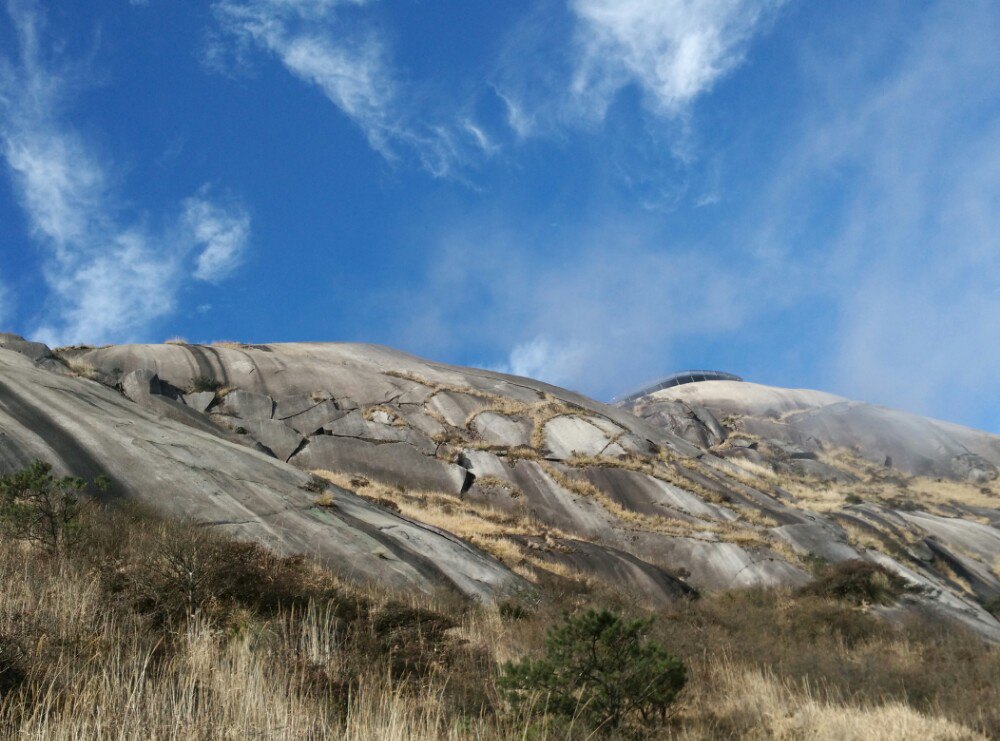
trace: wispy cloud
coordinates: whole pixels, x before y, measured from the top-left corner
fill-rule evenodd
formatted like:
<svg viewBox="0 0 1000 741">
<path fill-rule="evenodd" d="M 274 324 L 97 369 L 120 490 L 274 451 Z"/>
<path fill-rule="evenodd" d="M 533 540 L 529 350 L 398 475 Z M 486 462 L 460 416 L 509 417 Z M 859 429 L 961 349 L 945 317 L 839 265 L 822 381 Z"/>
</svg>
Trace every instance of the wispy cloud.
<svg viewBox="0 0 1000 741">
<path fill-rule="evenodd" d="M 749 41 L 764 27 L 786 0 L 714 0 L 706 3 L 689 0 L 567 0 L 568 17 L 551 2 L 527 17 L 512 36 L 500 65 L 500 80 L 495 89 L 508 110 L 508 123 L 519 136 L 548 133 L 555 127 L 601 123 L 616 95 L 633 84 L 642 92 L 649 111 L 663 120 L 684 117 L 695 99 L 743 62 Z M 552 50 L 553 40 L 558 38 L 562 28 L 562 49 Z"/>
<path fill-rule="evenodd" d="M 215 283 L 227 278 L 240 264 L 251 232 L 251 219 L 246 209 L 237 203 L 224 206 L 210 200 L 208 189 L 204 187 L 197 196 L 187 199 L 184 203 L 183 223 L 195 243 L 203 246 L 196 259 L 194 277 L 199 280 Z"/>
<path fill-rule="evenodd" d="M 641 87 L 653 111 L 673 117 L 683 113 L 696 97 L 712 88 L 715 82 L 743 62 L 747 43 L 783 0 L 715 0 L 708 2 L 685 0 L 570 0 L 570 7 L 578 22 L 576 32 L 577 64 L 571 87 L 572 93 L 588 114 L 601 118 L 614 95 L 626 85 L 635 84 Z"/>
<path fill-rule="evenodd" d="M 324 96 L 361 129 L 372 148 L 392 163 L 411 156 L 435 177 L 448 177 L 477 158 L 475 150 L 488 151 L 486 134 L 475 124 L 463 119 L 457 110 L 441 121 L 419 107 L 398 80 L 387 45 L 379 33 L 366 25 L 359 13 L 368 0 L 221 0 L 212 6 L 224 35 L 234 41 L 237 55 L 255 47 L 275 56 L 292 75 L 320 90 Z M 209 65 L 218 67 L 227 50 L 217 43 L 209 45 Z"/>
<path fill-rule="evenodd" d="M 543 379 L 552 384 L 569 386 L 580 382 L 579 372 L 588 355 L 587 346 L 576 341 L 560 342 L 542 336 L 517 344 L 511 351 L 507 360 L 493 367 L 500 372 L 536 379 Z"/>
<path fill-rule="evenodd" d="M 725 333 L 742 325 L 756 307 L 753 291 L 766 292 L 766 276 L 749 266 L 692 250 L 670 249 L 656 238 L 655 229 L 638 219 L 609 214 L 554 235 L 536 225 L 502 226 L 494 220 L 469 223 L 445 235 L 436 250 L 429 252 L 426 271 L 405 296 L 406 317 L 395 316 L 400 334 L 390 340 L 418 352 L 444 357 L 477 358 L 480 364 L 515 374 L 530 376 L 606 398 L 667 368 L 679 342 L 695 336 Z"/>
<path fill-rule="evenodd" d="M 206 267 L 216 259 L 205 255 L 237 254 L 231 228 L 218 233 L 172 225 L 158 231 L 148 228 L 141 217 L 126 219 L 106 163 L 91 145 L 66 121 L 65 109 L 84 76 L 82 68 L 62 63 L 46 52 L 42 40 L 43 18 L 32 3 L 9 3 L 7 9 L 20 43 L 17 59 L 0 58 L 0 150 L 37 244 L 41 248 L 43 273 L 52 295 L 47 312 L 32 333 L 53 344 L 82 341 L 97 342 L 133 339 L 174 309 L 176 292 L 186 273 L 185 257 L 202 244 Z M 249 226 L 237 216 L 244 241 Z M 218 211 L 208 211 L 217 223 L 226 223 Z"/>
<path fill-rule="evenodd" d="M 859 33 L 850 60 L 837 65 L 815 46 L 804 53 L 812 94 L 802 112 L 798 138 L 787 139 L 779 166 L 766 176 L 773 186 L 750 209 L 760 215 L 758 241 L 777 263 L 799 265 L 808 281 L 802 286 L 802 306 L 823 301 L 836 308 L 827 357 L 831 384 L 841 393 L 951 419 L 964 418 L 995 429 L 1000 425 L 1000 397 L 996 385 L 1000 346 L 989 338 L 1000 336 L 1000 208 L 1000 126 L 997 122 L 1000 81 L 994 71 L 1000 40 L 1000 9 L 993 3 L 970 3 L 926 7 L 920 14 L 901 9 L 908 31 L 903 40 Z"/>
</svg>

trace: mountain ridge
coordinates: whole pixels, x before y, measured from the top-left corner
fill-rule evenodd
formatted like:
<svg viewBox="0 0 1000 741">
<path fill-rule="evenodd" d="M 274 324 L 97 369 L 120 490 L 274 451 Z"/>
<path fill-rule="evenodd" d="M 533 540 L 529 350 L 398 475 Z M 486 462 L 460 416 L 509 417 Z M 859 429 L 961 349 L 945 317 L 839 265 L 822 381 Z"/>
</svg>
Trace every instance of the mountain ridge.
<svg viewBox="0 0 1000 741">
<path fill-rule="evenodd" d="M 665 604 L 683 594 L 751 586 L 796 586 L 809 582 L 812 562 L 862 559 L 881 563 L 921 588 L 904 606 L 957 619 L 990 640 L 1000 640 L 1000 625 L 982 606 L 1000 592 L 1000 515 L 995 471 L 979 461 L 968 471 L 949 470 L 941 480 L 900 468 L 911 460 L 877 461 L 881 447 L 866 456 L 838 447 L 844 430 L 861 422 L 839 420 L 826 444 L 814 433 L 831 431 L 812 420 L 807 435 L 765 414 L 732 414 L 704 388 L 694 404 L 690 387 L 729 382 L 688 383 L 617 408 L 531 379 L 440 364 L 376 345 L 320 343 L 114 346 L 55 350 L 9 338 L 0 352 L 0 382 L 16 386 L 21 406 L 0 397 L 0 463 L 7 470 L 37 456 L 73 468 L 58 444 L 40 445 L 24 406 L 56 416 L 52 424 L 107 470 L 126 495 L 287 552 L 306 552 L 354 571 L 352 576 L 419 590 L 452 589 L 480 600 L 497 600 L 552 580 L 596 579 L 653 604 Z"/>
</svg>

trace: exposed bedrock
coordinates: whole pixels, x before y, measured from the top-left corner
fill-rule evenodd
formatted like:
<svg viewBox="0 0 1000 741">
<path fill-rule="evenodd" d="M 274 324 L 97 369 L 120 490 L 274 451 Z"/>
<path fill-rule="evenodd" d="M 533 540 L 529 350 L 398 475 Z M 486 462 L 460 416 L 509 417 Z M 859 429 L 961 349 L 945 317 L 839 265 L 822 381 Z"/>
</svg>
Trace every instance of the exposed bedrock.
<svg viewBox="0 0 1000 741">
<path fill-rule="evenodd" d="M 380 509 L 349 492 L 330 486 L 334 506 L 317 506 L 317 493 L 307 490 L 308 473 L 215 434 L 171 420 L 157 410 L 132 402 L 116 391 L 91 381 L 53 374 L 21 355 L 0 349 L 0 470 L 9 473 L 39 458 L 52 462 L 60 472 L 92 478 L 103 474 L 111 477 L 111 495 L 132 497 L 167 515 L 177 516 L 267 545 L 282 553 L 306 553 L 361 581 L 376 581 L 393 588 L 429 592 L 448 587 L 479 598 L 491 599 L 523 589 L 527 584 L 491 558 L 455 538 Z"/>
<path fill-rule="evenodd" d="M 804 584 L 817 561 L 877 560 L 924 587 L 911 604 L 960 620 L 983 635 L 1000 641 L 1000 625 L 981 606 L 1000 591 L 1000 494 L 995 476 L 1000 447 L 994 436 L 817 392 L 776 389 L 721 381 L 687 384 L 633 400 L 626 410 L 530 379 L 434 363 L 379 346 L 329 343 L 113 346 L 52 352 L 13 337 L 5 342 L 25 350 L 0 350 L 0 464 L 8 471 L 41 456 L 78 475 L 111 474 L 118 492 L 289 552 L 305 552 L 339 565 L 354 577 L 422 591 L 445 587 L 488 600 L 514 593 L 542 575 L 599 580 L 659 606 L 692 591 Z M 304 488 L 310 472 L 335 482 L 330 503 Z"/>
</svg>

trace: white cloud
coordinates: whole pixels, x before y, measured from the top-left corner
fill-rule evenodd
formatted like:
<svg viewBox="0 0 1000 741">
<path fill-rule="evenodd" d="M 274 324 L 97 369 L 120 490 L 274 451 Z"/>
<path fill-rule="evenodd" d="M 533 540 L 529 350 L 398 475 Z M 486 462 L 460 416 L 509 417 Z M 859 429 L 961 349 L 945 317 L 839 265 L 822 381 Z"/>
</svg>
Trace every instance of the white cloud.
<svg viewBox="0 0 1000 741">
<path fill-rule="evenodd" d="M 275 55 L 290 72 L 305 82 L 316 85 L 330 101 L 361 128 L 374 148 L 390 157 L 389 141 L 394 138 L 397 124 L 394 120 L 395 83 L 386 58 L 386 52 L 379 38 L 372 34 L 359 38 L 349 34 L 330 32 L 326 26 L 336 21 L 335 13 L 341 6 L 364 4 L 337 1 L 307 2 L 288 0 L 251 0 L 247 2 L 224 0 L 215 4 L 214 9 L 224 30 L 245 42 L 250 42 Z"/>
<path fill-rule="evenodd" d="M 657 113 L 673 116 L 683 112 L 697 96 L 710 89 L 716 81 L 742 63 L 747 44 L 762 23 L 784 0 L 570 0 L 570 6 L 577 19 L 578 61 L 571 88 L 574 95 L 591 115 L 601 118 L 613 96 L 627 84 L 638 83 Z"/>
<path fill-rule="evenodd" d="M 199 280 L 216 283 L 226 278 L 240 265 L 251 232 L 251 219 L 245 209 L 238 205 L 224 207 L 210 200 L 204 189 L 198 196 L 187 199 L 184 203 L 183 224 L 189 229 L 195 243 L 204 246 L 196 258 L 194 277 Z"/>
<path fill-rule="evenodd" d="M 427 267 L 403 301 L 407 313 L 392 341 L 418 353 L 441 357 L 481 357 L 481 364 L 518 375 L 524 375 L 606 398 L 669 368 L 677 343 L 698 335 L 729 332 L 747 320 L 756 296 L 766 292 L 769 278 L 737 261 L 726 261 L 707 254 L 673 249 L 656 239 L 655 228 L 639 219 L 610 214 L 556 234 L 525 224 L 509 229 L 492 221 L 464 225 L 443 238 Z"/>
<path fill-rule="evenodd" d="M 536 379 L 543 379 L 555 385 L 571 385 L 578 382 L 581 367 L 586 360 L 588 351 L 585 345 L 575 342 L 560 344 L 544 337 L 536 337 L 535 339 L 517 344 L 511 351 L 507 361 L 494 368 L 499 372 Z"/>
<path fill-rule="evenodd" d="M 247 48 L 258 48 L 275 56 L 291 74 L 321 91 L 328 100 L 361 129 L 372 148 L 392 163 L 410 154 L 435 177 L 448 177 L 475 158 L 474 151 L 486 150 L 486 134 L 479 129 L 478 136 L 460 121 L 428 122 L 412 96 L 405 93 L 407 86 L 400 85 L 387 48 L 380 34 L 365 29 L 351 10 L 367 4 L 366 0 L 219 0 L 213 7 L 222 31 L 236 41 L 238 55 Z M 214 43 L 209 46 L 206 60 L 210 67 L 219 68 L 227 50 L 224 44 Z"/>
<path fill-rule="evenodd" d="M 185 273 L 185 257 L 203 242 L 205 270 L 224 265 L 226 249 L 234 249 L 238 240 L 233 238 L 249 228 L 240 214 L 227 221 L 220 210 L 206 210 L 220 228 L 214 233 L 204 224 L 201 232 L 188 233 L 174 225 L 157 232 L 144 226 L 142 217 L 127 221 L 108 175 L 109 167 L 90 144 L 65 121 L 64 107 L 80 76 L 78 69 L 57 65 L 45 56 L 40 35 L 42 20 L 32 5 L 11 4 L 7 7 L 19 38 L 19 60 L 0 59 L 0 151 L 42 256 L 42 272 L 52 295 L 45 314 L 32 334 L 52 344 L 119 341 L 134 339 L 174 309 L 176 293 Z"/>
<path fill-rule="evenodd" d="M 632 84 L 641 90 L 649 110 L 662 121 L 684 119 L 693 101 L 743 62 L 750 40 L 763 29 L 786 0 L 567 0 L 568 19 L 554 11 L 554 5 L 541 5 L 533 14 L 529 14 L 511 35 L 500 60 L 496 93 L 506 107 L 509 127 L 520 137 L 549 133 L 562 127 L 601 124 L 616 94 Z M 686 156 L 682 141 L 672 143 L 678 156 Z"/>
<path fill-rule="evenodd" d="M 996 116 L 1000 87 L 995 68 L 1000 39 L 1000 9 L 993 3 L 965 3 L 930 7 L 917 14 L 901 11 L 910 29 L 904 44 L 888 54 L 881 33 L 853 49 L 850 63 L 837 65 L 809 50 L 812 95 L 797 141 L 790 141 L 780 167 L 767 177 L 776 185 L 754 209 L 771 217 L 762 224 L 762 236 L 777 259 L 809 267 L 808 293 L 837 307 L 829 362 L 837 392 L 950 419 L 980 420 L 979 424 L 1000 426 L 1000 398 L 996 383 L 1000 357 L 1000 298 L 995 289 L 1000 283 L 1000 128 Z"/>
</svg>

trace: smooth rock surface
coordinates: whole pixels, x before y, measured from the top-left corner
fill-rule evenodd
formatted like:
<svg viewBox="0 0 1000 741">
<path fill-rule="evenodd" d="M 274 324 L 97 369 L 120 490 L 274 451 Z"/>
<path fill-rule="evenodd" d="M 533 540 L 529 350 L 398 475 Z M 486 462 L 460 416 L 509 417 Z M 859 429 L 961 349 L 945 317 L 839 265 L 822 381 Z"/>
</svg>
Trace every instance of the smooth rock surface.
<svg viewBox="0 0 1000 741">
<path fill-rule="evenodd" d="M 466 469 L 422 453 L 416 447 L 404 442 L 374 443 L 347 437 L 320 436 L 314 438 L 297 454 L 289 461 L 300 467 L 309 470 L 326 470 L 358 475 L 410 489 L 426 489 L 454 494 L 459 494 L 464 488 L 467 475 Z"/>
<path fill-rule="evenodd" d="M 186 393 L 183 397 L 184 404 L 198 412 L 206 412 L 215 400 L 216 396 L 215 392 L 211 391 Z"/>
<path fill-rule="evenodd" d="M 305 437 L 281 421 L 268 419 L 258 419 L 244 421 L 245 427 L 250 435 L 256 440 L 265 446 L 281 461 L 287 461 L 306 441 Z"/>
<path fill-rule="evenodd" d="M 218 413 L 233 416 L 245 420 L 268 420 L 272 418 L 274 409 L 274 402 L 270 396 L 241 390 L 235 390 L 225 395 L 217 406 Z"/>
<path fill-rule="evenodd" d="M 110 496 L 135 498 L 165 515 L 182 516 L 242 539 L 257 541 L 282 553 L 304 553 L 324 561 L 351 579 L 377 582 L 389 588 L 433 593 L 444 586 L 487 601 L 526 587 L 525 582 L 492 559 L 454 537 L 388 513 L 343 490 L 334 489 L 337 505 L 329 509 L 314 505 L 316 494 L 305 490 L 308 473 L 207 432 L 177 423 L 122 397 L 121 393 L 91 381 L 58 375 L 42 369 L 22 355 L 0 349 L 0 471 L 7 473 L 23 468 L 36 458 L 52 462 L 58 472 L 91 479 L 106 474 L 111 480 Z"/>
<path fill-rule="evenodd" d="M 545 424 L 543 433 L 545 445 L 551 456 L 557 459 L 566 459 L 575 455 L 590 456 L 606 455 L 611 456 L 620 455 L 626 452 L 616 442 L 612 442 L 607 433 L 595 424 L 575 415 L 566 415 L 552 418 Z"/>
<path fill-rule="evenodd" d="M 533 428 L 530 421 L 519 417 L 513 418 L 490 412 L 484 412 L 476 415 L 471 426 L 480 439 L 489 445 L 505 447 L 527 446 L 530 442 Z"/>
</svg>

